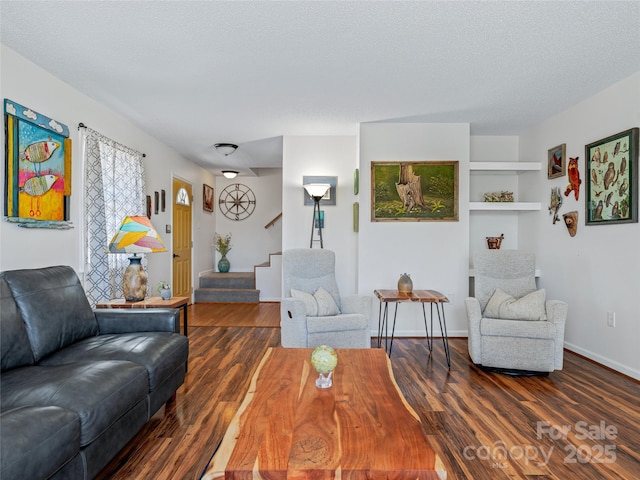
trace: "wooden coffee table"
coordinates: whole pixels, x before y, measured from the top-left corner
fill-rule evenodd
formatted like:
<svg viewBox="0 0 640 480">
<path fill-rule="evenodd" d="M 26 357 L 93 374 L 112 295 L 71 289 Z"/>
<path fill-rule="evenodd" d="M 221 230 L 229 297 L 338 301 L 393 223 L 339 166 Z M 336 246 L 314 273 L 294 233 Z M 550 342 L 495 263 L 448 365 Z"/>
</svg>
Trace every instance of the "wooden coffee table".
<svg viewBox="0 0 640 480">
<path fill-rule="evenodd" d="M 286 479 L 319 478 L 348 478 L 352 480 L 377 478 L 402 479 L 446 479 L 446 472 L 425 434 L 418 416 L 401 394 L 394 379 L 389 359 L 383 349 L 337 349 L 338 363 L 333 375 L 333 387 L 326 389 L 318 389 L 314 383 L 318 375 L 310 364 L 311 349 L 269 348 L 252 379 L 248 392 L 202 478 L 208 480 L 223 478 L 227 480 L 253 478 Z"/>
</svg>

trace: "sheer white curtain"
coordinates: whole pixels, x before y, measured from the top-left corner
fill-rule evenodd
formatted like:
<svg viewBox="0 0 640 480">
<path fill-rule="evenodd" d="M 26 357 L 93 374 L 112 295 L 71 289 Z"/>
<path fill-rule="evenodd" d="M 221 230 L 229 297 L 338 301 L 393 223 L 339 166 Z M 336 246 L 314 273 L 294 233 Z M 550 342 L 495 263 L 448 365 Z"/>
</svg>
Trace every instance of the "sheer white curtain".
<svg viewBox="0 0 640 480">
<path fill-rule="evenodd" d="M 145 190 L 143 157 L 141 153 L 104 136 L 87 127 L 84 133 L 84 209 L 85 213 L 84 230 L 84 287 L 92 307 L 99 301 L 121 297 L 121 283 L 124 271 L 129 262 L 126 255 L 106 253 L 107 246 L 124 217 L 128 215 L 145 215 Z"/>
</svg>

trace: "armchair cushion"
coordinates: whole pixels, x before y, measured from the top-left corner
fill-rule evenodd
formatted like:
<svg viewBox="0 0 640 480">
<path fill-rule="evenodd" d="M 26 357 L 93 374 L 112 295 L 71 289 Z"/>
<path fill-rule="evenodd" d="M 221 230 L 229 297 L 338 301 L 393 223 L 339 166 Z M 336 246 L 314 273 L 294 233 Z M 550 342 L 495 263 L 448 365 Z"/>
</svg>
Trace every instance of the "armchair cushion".
<svg viewBox="0 0 640 480">
<path fill-rule="evenodd" d="M 484 317 L 513 320 L 526 320 L 531 321 L 546 320 L 545 307 L 545 289 L 537 290 L 517 299 L 497 287 L 492 296 L 488 301 L 484 311 Z"/>
<path fill-rule="evenodd" d="M 302 301 L 305 309 L 306 315 L 312 317 L 323 316 L 334 316 L 340 313 L 338 306 L 330 293 L 320 286 L 313 295 L 303 291 L 291 288 L 291 296 Z"/>
</svg>

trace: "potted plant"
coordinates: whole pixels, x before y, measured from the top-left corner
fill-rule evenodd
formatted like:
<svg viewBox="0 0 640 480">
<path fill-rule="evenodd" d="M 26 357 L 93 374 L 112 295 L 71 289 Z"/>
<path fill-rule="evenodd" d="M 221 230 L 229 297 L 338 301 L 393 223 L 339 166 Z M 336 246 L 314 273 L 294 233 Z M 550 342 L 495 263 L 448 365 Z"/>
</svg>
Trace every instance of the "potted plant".
<svg viewBox="0 0 640 480">
<path fill-rule="evenodd" d="M 230 262 L 226 257 L 227 253 L 231 250 L 230 241 L 231 243 L 231 232 L 224 236 L 219 235 L 221 234 L 216 233 L 214 239 L 214 243 L 216 251 L 220 253 L 221 257 L 218 263 L 218 271 L 221 273 L 225 273 L 229 271 L 230 267 Z"/>
<path fill-rule="evenodd" d="M 166 300 L 170 299 L 172 295 L 171 288 L 169 283 L 165 281 L 160 281 L 158 285 L 157 290 L 160 294 L 161 298 L 164 300 Z"/>
</svg>

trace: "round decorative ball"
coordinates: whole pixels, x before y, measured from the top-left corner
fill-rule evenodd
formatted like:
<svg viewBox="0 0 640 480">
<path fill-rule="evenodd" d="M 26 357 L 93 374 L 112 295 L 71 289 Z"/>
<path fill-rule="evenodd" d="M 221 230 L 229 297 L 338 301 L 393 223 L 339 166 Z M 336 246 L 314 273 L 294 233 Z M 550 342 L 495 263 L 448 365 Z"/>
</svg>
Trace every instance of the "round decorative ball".
<svg viewBox="0 0 640 480">
<path fill-rule="evenodd" d="M 337 354 L 332 347 L 325 345 L 320 345 L 314 349 L 311 355 L 311 363 L 318 373 L 326 374 L 334 370 L 337 364 L 338 360 Z"/>
</svg>

